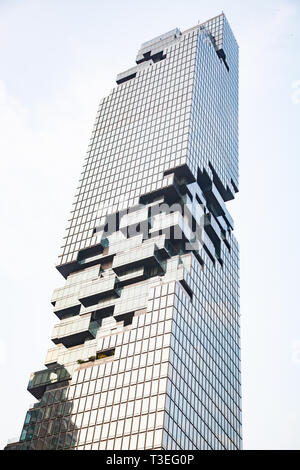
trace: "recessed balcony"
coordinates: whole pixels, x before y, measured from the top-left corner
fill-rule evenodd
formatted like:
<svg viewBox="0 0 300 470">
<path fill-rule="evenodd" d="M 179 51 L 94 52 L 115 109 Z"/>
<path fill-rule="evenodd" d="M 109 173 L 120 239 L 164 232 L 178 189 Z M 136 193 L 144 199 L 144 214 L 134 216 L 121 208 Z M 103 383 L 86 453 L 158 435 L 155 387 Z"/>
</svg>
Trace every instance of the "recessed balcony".
<svg viewBox="0 0 300 470">
<path fill-rule="evenodd" d="M 214 244 L 219 246 L 222 237 L 221 236 L 221 230 L 215 219 L 211 213 L 209 213 L 204 215 L 204 228 L 207 233 Z"/>
<path fill-rule="evenodd" d="M 120 293 L 118 278 L 115 276 L 111 276 L 106 278 L 101 276 L 99 279 L 93 281 L 81 289 L 79 295 L 79 301 L 86 307 L 93 305 L 103 298 L 112 296 L 119 297 Z"/>
<path fill-rule="evenodd" d="M 119 275 L 119 281 L 122 286 L 128 285 L 144 280 L 147 276 L 147 271 L 144 266 L 143 266 L 136 268 L 127 270 L 121 275 Z"/>
<path fill-rule="evenodd" d="M 130 250 L 126 252 L 119 253 L 115 256 L 113 261 L 112 268 L 116 274 L 121 274 L 132 268 L 133 269 L 139 266 L 151 266 L 159 268 L 163 271 L 162 265 L 159 256 L 157 245 L 153 243 L 151 244 L 145 244 L 135 248 L 134 250 Z"/>
<path fill-rule="evenodd" d="M 216 256 L 215 246 L 214 245 L 209 237 L 206 232 L 204 232 L 202 238 L 203 247 L 206 252 L 213 262 L 215 262 Z"/>
<path fill-rule="evenodd" d="M 62 344 L 66 347 L 71 347 L 79 344 L 83 344 L 85 340 L 90 339 L 94 339 L 96 335 L 97 329 L 94 324 L 91 320 L 91 312 L 90 314 L 75 317 L 70 321 L 65 322 L 63 321 L 57 325 L 54 326 L 53 333 L 51 339 L 55 344 Z"/>
</svg>

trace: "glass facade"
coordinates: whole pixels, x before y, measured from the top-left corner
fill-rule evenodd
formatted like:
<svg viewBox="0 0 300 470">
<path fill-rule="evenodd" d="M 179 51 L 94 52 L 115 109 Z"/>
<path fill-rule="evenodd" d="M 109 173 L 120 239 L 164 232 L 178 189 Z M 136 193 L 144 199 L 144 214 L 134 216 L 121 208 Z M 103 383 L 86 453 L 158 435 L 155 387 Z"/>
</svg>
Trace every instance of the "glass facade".
<svg viewBox="0 0 300 470">
<path fill-rule="evenodd" d="M 221 15 L 181 33 L 175 29 L 143 44 L 138 53 L 135 66 L 117 76 L 117 86 L 100 103 L 90 143 L 58 261 L 57 268 L 65 279 L 65 285 L 55 290 L 51 301 L 58 320 L 51 337 L 55 346 L 48 351 L 44 370 L 32 374 L 27 388 L 37 401 L 27 413 L 19 442 L 8 444 L 7 449 L 141 449 L 238 449 L 242 447 L 241 414 L 239 303 L 239 247 L 233 233 L 234 224 L 225 204 L 238 193 L 238 46 L 225 16 Z"/>
</svg>

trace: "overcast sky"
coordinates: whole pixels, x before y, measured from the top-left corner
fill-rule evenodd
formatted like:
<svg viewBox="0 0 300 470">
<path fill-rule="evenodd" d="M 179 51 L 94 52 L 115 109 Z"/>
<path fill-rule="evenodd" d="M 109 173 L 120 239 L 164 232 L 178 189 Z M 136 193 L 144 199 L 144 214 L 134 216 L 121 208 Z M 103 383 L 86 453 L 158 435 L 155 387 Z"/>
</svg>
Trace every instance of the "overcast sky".
<svg viewBox="0 0 300 470">
<path fill-rule="evenodd" d="M 243 421 L 244 449 L 300 448 L 300 398 L 299 231 L 299 174 L 300 62 L 299 58 L 300 30 L 300 0 L 209 0 L 110 0 L 0 0 L 0 136 L 1 286 L 0 368 L 2 381 L 0 407 L 0 447 L 4 447 L 8 439 L 19 435 L 27 409 L 34 399 L 26 390 L 30 372 L 43 369 L 52 327 L 57 320 L 52 311 L 50 301 L 53 289 L 65 283 L 55 269 L 55 263 L 99 101 L 115 84 L 115 75 L 133 65 L 139 44 L 176 27 L 184 30 L 224 11 L 240 46 L 240 193 L 228 206 L 234 218 L 241 251 L 242 378 L 243 388 Z"/>
</svg>

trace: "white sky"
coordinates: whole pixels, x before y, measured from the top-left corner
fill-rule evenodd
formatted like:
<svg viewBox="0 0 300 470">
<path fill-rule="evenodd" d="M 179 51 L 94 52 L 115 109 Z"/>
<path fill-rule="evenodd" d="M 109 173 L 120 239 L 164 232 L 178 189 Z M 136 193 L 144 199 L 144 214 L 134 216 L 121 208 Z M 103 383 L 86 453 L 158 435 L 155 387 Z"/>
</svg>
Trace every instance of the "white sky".
<svg viewBox="0 0 300 470">
<path fill-rule="evenodd" d="M 1 295 L 0 366 L 2 381 L 0 407 L 0 449 L 11 438 L 19 435 L 28 406 L 35 400 L 26 390 L 30 372 L 44 368 L 43 360 L 50 343 L 50 333 L 56 318 L 52 312 L 50 301 L 53 289 L 64 284 L 54 267 L 99 101 L 113 87 L 116 74 L 134 65 L 135 56 L 141 43 L 176 27 L 183 30 L 225 11 L 240 47 L 240 192 L 229 208 L 234 217 L 241 250 L 241 291 L 244 448 L 288 449 L 300 447 L 300 383 L 299 246 L 299 202 L 300 34 L 300 0 L 253 0 L 248 2 L 237 0 L 151 0 L 110 0 L 0 0 L 0 173 L 1 249 Z"/>
</svg>

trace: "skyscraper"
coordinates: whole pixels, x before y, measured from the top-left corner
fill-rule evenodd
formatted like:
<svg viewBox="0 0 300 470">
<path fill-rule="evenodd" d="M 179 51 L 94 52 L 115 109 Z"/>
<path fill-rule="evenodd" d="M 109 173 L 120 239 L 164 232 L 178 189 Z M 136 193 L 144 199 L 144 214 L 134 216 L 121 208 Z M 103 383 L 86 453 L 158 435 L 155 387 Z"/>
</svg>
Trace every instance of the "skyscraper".
<svg viewBox="0 0 300 470">
<path fill-rule="evenodd" d="M 233 199 L 238 190 L 238 47 L 225 16 L 223 14 L 181 33 L 175 29 L 143 44 L 138 53 L 135 66 L 117 76 L 117 86 L 100 103 L 90 143 L 58 261 L 57 268 L 65 279 L 65 285 L 55 290 L 51 301 L 58 320 L 51 337 L 55 346 L 48 351 L 44 369 L 32 374 L 27 388 L 37 400 L 27 413 L 19 442 L 8 444 L 7 449 L 238 449 L 241 445 L 240 342 L 239 331 L 239 260 L 238 245 L 233 234 L 233 222 L 225 203 Z"/>
</svg>

